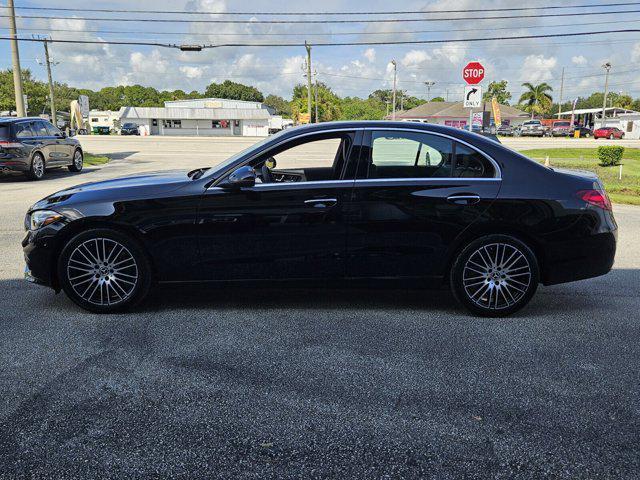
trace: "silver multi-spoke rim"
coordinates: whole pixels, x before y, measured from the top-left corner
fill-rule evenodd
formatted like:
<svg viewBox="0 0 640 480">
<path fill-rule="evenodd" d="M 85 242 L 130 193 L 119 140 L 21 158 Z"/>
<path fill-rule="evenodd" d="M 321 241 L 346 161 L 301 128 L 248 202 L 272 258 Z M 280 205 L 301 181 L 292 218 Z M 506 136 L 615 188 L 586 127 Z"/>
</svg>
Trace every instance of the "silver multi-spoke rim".
<svg viewBox="0 0 640 480">
<path fill-rule="evenodd" d="M 40 156 L 36 156 L 33 160 L 33 171 L 36 177 L 39 177 L 43 176 L 44 172 L 44 163 L 41 157 Z"/>
<path fill-rule="evenodd" d="M 74 249 L 69 258 L 67 269 L 68 280 L 75 293 L 87 302 L 97 305 L 113 305 L 124 301 L 131 296 L 138 282 L 138 269 L 136 261 L 132 254 L 125 246 L 114 240 L 106 238 L 95 238 L 82 243 Z"/>
<path fill-rule="evenodd" d="M 79 151 L 75 151 L 77 152 L 74 155 L 74 164 L 77 169 L 81 169 L 83 165 L 83 159 L 82 155 Z"/>
<path fill-rule="evenodd" d="M 471 301 L 484 309 L 499 310 L 508 308 L 519 302 L 529 289 L 532 275 L 530 263 L 524 254 L 515 246 L 504 243 L 493 243 L 477 249 L 469 258 L 464 266 L 463 277 L 463 285 L 466 293 Z"/>
</svg>

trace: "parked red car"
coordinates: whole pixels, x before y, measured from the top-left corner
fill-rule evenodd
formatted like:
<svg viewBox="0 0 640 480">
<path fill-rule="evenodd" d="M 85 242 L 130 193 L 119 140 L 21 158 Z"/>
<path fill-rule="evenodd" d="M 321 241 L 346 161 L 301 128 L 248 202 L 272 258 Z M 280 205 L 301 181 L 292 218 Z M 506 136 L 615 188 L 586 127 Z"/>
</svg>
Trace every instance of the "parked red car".
<svg viewBox="0 0 640 480">
<path fill-rule="evenodd" d="M 620 139 L 624 138 L 624 132 L 616 127 L 607 127 L 603 128 L 599 128 L 594 131 L 594 138 L 597 139 L 599 138 Z"/>
</svg>

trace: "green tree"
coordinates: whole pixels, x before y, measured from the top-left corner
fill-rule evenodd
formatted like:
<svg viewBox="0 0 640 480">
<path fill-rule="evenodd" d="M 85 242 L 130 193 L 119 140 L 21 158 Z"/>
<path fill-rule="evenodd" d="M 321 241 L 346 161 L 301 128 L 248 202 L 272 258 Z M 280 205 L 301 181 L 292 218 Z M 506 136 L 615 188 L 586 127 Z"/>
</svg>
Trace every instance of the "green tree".
<svg viewBox="0 0 640 480">
<path fill-rule="evenodd" d="M 276 95 L 270 94 L 265 98 L 263 103 L 267 106 L 273 108 L 278 115 L 282 115 L 286 117 L 291 117 L 291 107 L 290 103 L 283 98 Z"/>
<path fill-rule="evenodd" d="M 430 102 L 445 102 L 445 99 L 443 97 L 439 96 L 431 99 Z"/>
<path fill-rule="evenodd" d="M 527 89 L 520 97 L 519 102 L 524 110 L 531 113 L 531 118 L 533 118 L 536 113 L 542 115 L 550 109 L 552 105 L 552 97 L 548 92 L 553 91 L 552 87 L 545 82 L 533 86 L 530 82 L 526 82 L 521 85 Z"/>
<path fill-rule="evenodd" d="M 498 103 L 505 105 L 509 105 L 509 101 L 512 97 L 512 94 L 507 90 L 508 84 L 507 80 L 502 80 L 498 82 L 494 81 L 489 84 L 486 92 L 484 93 L 483 98 L 484 101 L 491 101 L 493 97 L 496 97 Z"/>
<path fill-rule="evenodd" d="M 376 120 L 383 119 L 386 113 L 386 103 L 382 102 L 378 99 L 374 98 L 370 98 L 364 99 L 356 97 L 347 97 L 341 100 L 341 106 L 342 114 L 341 119 L 346 120 Z"/>
<path fill-rule="evenodd" d="M 328 121 L 338 120 L 342 117 L 341 103 L 339 97 L 324 83 L 318 82 L 318 111 L 319 121 L 325 122 Z M 298 118 L 300 113 L 307 113 L 307 89 L 306 85 L 299 84 L 294 87 L 291 105 L 293 118 Z M 315 115 L 315 92 L 312 90 L 312 119 Z"/>
<path fill-rule="evenodd" d="M 263 94 L 259 90 L 252 86 L 248 86 L 243 84 L 234 82 L 226 79 L 222 84 L 212 83 L 206 87 L 205 94 L 206 97 L 210 97 L 228 99 L 261 102 L 264 100 Z"/>
</svg>

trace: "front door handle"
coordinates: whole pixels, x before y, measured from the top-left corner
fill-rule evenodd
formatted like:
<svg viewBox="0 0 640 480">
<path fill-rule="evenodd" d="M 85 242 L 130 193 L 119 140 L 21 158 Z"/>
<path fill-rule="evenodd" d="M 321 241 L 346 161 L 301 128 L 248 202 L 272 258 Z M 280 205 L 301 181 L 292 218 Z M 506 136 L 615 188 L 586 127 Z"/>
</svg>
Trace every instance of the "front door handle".
<svg viewBox="0 0 640 480">
<path fill-rule="evenodd" d="M 311 206 L 315 208 L 326 208 L 335 206 L 337 203 L 337 198 L 318 198 L 316 199 L 309 199 L 304 201 L 305 205 Z"/>
<path fill-rule="evenodd" d="M 447 197 L 447 201 L 454 204 L 461 205 L 471 205 L 479 203 L 481 199 L 479 195 L 475 194 L 455 194 Z"/>
</svg>

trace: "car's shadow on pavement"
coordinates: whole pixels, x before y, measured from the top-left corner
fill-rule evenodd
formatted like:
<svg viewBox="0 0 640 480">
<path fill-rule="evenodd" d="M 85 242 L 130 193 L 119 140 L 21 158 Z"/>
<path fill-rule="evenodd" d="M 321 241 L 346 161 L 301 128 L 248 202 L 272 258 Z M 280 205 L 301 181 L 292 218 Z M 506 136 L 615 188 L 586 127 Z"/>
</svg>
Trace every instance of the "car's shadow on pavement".
<svg viewBox="0 0 640 480">
<path fill-rule="evenodd" d="M 39 184 L 45 183 L 48 181 L 73 177 L 80 178 L 87 174 L 99 169 L 101 167 L 93 166 L 86 166 L 79 172 L 69 172 L 66 167 L 52 169 L 46 171 L 45 175 L 42 179 L 35 181 L 20 173 L 0 174 L 0 184 L 4 183 L 9 184 L 35 182 Z"/>
</svg>

